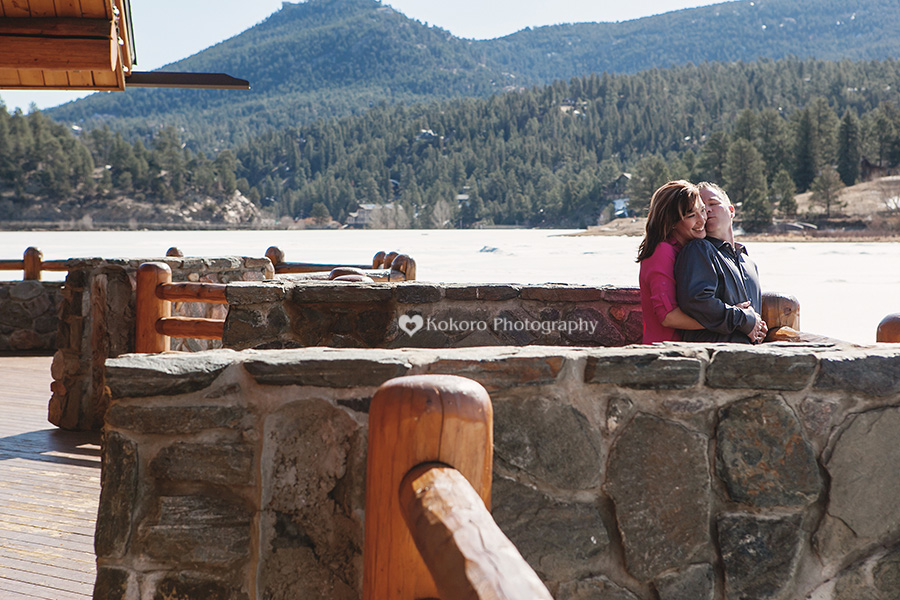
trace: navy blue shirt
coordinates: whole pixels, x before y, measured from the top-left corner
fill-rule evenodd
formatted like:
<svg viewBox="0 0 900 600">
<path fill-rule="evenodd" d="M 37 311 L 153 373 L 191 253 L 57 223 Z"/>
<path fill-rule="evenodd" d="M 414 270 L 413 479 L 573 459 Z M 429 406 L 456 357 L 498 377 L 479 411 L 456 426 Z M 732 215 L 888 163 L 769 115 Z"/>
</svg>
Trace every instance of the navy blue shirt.
<svg viewBox="0 0 900 600">
<path fill-rule="evenodd" d="M 756 324 L 755 313 L 761 313 L 761 290 L 757 268 L 741 244 L 735 249 L 728 242 L 707 236 L 690 242 L 679 253 L 675 265 L 676 295 L 679 307 L 687 314 L 697 320 L 705 330 L 683 330 L 683 340 L 698 342 L 723 342 L 752 343 L 748 336 Z M 742 309 L 735 305 L 750 300 L 752 308 Z"/>
</svg>

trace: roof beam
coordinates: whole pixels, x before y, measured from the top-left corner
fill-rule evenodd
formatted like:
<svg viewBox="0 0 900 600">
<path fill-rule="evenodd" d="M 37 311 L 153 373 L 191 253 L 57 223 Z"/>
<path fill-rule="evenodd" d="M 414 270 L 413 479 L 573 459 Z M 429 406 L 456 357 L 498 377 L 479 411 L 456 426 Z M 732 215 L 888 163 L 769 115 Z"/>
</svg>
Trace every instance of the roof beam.
<svg viewBox="0 0 900 600">
<path fill-rule="evenodd" d="M 126 88 L 139 87 L 184 88 L 211 89 L 240 89 L 247 90 L 251 88 L 248 81 L 220 73 L 194 73 L 154 71 L 152 72 L 133 72 L 125 77 Z"/>
<path fill-rule="evenodd" d="M 118 41 L 113 21 L 102 19 L 48 18 L 0 18 L 0 68 L 37 69 L 67 71 L 115 70 L 118 60 Z"/>
</svg>

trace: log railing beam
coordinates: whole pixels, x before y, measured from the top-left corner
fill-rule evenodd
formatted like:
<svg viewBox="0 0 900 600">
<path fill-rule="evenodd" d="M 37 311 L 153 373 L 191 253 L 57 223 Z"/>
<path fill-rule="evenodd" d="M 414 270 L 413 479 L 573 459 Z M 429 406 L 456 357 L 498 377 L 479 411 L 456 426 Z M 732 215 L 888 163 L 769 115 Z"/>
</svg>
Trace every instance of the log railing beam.
<svg viewBox="0 0 900 600">
<path fill-rule="evenodd" d="M 167 317 L 156 320 L 156 332 L 169 337 L 201 339 L 223 339 L 225 321 L 220 319 L 195 318 L 187 317 Z"/>
<path fill-rule="evenodd" d="M 227 304 L 226 293 L 226 284 L 186 282 L 162 283 L 156 289 L 156 294 L 159 299 L 177 302 L 198 302 L 220 304 Z"/>
<path fill-rule="evenodd" d="M 411 469 L 423 463 L 438 462 L 455 468 L 468 480 L 485 506 L 489 506 L 493 448 L 491 403 L 486 391 L 476 382 L 460 377 L 445 375 L 423 375 L 392 379 L 381 386 L 373 397 L 370 408 L 366 491 L 363 594 L 364 600 L 408 600 L 438 597 L 438 592 L 434 580 L 418 551 L 402 515 L 398 491 L 404 478 Z"/>
<path fill-rule="evenodd" d="M 435 582 L 441 600 L 521 600 L 553 600 L 547 589 L 516 548 L 499 528 L 480 497 L 465 478 L 455 469 L 439 464 L 423 464 L 411 470 L 403 480 L 399 493 L 401 510 L 417 547 Z"/>
</svg>

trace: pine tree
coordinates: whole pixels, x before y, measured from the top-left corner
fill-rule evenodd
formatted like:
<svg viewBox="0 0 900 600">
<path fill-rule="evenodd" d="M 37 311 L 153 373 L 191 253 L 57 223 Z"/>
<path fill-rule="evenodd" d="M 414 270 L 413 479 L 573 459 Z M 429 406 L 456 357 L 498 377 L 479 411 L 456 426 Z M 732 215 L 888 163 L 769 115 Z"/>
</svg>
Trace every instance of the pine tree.
<svg viewBox="0 0 900 600">
<path fill-rule="evenodd" d="M 765 201 L 767 188 L 765 173 L 765 166 L 760 153 L 752 143 L 742 138 L 738 138 L 730 145 L 724 169 L 724 184 L 733 203 L 738 205 L 751 198 L 757 197 Z"/>
<path fill-rule="evenodd" d="M 770 197 L 782 215 L 787 217 L 791 217 L 797 215 L 797 203 L 795 197 L 795 187 L 792 179 L 787 170 L 783 169 L 776 174 L 771 187 Z"/>
<path fill-rule="evenodd" d="M 656 190 L 670 179 L 670 173 L 666 163 L 658 154 L 641 159 L 633 172 L 627 188 L 629 199 L 629 208 L 636 213 L 642 213 L 648 209 L 651 197 Z"/>
<path fill-rule="evenodd" d="M 798 189 L 802 192 L 806 191 L 818 174 L 818 152 L 816 135 L 812 117 L 808 109 L 803 109 L 800 113 L 799 119 L 797 123 L 794 148 L 795 165 L 794 172 L 794 181 Z"/>
<path fill-rule="evenodd" d="M 810 188 L 812 192 L 810 202 L 815 205 L 822 207 L 827 218 L 832 217 L 832 210 L 841 208 L 845 205 L 840 199 L 841 191 L 844 187 L 837 171 L 831 167 L 825 169 L 813 182 Z"/>
<path fill-rule="evenodd" d="M 837 170 L 844 185 L 850 186 L 855 184 L 859 178 L 860 155 L 860 126 L 855 111 L 849 109 L 845 111 L 840 126 L 838 136 L 838 147 Z"/>
</svg>

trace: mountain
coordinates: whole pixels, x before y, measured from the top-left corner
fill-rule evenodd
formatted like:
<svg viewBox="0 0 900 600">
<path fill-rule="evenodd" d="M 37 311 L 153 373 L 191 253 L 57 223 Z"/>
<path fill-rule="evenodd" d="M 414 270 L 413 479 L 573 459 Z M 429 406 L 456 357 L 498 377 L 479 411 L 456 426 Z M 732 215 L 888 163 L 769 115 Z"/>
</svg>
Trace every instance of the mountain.
<svg viewBox="0 0 900 600">
<path fill-rule="evenodd" d="M 648 69 L 709 62 L 753 61 L 759 58 L 816 58 L 822 60 L 853 60 L 900 58 L 900 42 L 895 34 L 900 24 L 900 5 L 892 0 L 743 0 L 671 12 L 656 16 L 618 23 L 584 23 L 527 29 L 501 39 L 484 42 L 491 60 L 504 69 L 540 81 L 606 72 L 635 72 Z"/>
<path fill-rule="evenodd" d="M 175 126 L 194 148 L 212 151 L 244 143 L 262 131 L 363 112 L 377 104 L 427 102 L 457 97 L 478 97 L 592 73 L 628 73 L 653 68 L 713 61 L 748 61 L 789 56 L 828 59 L 886 59 L 900 56 L 900 5 L 893 0 L 745 0 L 683 10 L 627 22 L 574 24 L 528 29 L 503 38 L 484 41 L 462 40 L 439 28 L 427 27 L 374 0 L 312 0 L 299 4 L 287 4 L 263 22 L 230 39 L 164 69 L 168 70 L 220 71 L 251 80 L 250 92 L 149 89 L 132 89 L 124 93 L 94 95 L 46 112 L 54 119 L 91 128 L 105 124 L 132 137 L 145 137 L 167 125 Z"/>
</svg>

